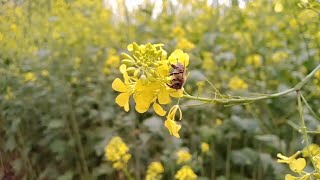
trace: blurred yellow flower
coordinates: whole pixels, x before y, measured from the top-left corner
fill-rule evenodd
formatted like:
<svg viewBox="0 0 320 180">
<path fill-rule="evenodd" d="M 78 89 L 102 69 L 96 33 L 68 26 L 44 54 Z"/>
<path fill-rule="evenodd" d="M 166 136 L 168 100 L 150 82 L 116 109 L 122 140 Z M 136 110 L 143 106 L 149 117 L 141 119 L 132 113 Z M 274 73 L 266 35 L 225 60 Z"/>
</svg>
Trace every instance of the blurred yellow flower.
<svg viewBox="0 0 320 180">
<path fill-rule="evenodd" d="M 24 80 L 26 82 L 32 82 L 36 80 L 37 78 L 35 74 L 36 73 L 30 72 L 23 74 Z"/>
<path fill-rule="evenodd" d="M 207 71 L 212 71 L 215 67 L 215 62 L 212 58 L 212 53 L 210 52 L 204 52 L 203 55 L 203 59 L 202 68 Z"/>
<path fill-rule="evenodd" d="M 201 145 L 201 149 L 202 153 L 207 153 L 209 151 L 210 147 L 208 143 L 204 142 L 202 142 Z"/>
<path fill-rule="evenodd" d="M 15 98 L 15 96 L 13 92 L 11 87 L 9 85 L 6 89 L 6 93 L 5 98 L 7 100 L 11 100 Z"/>
<path fill-rule="evenodd" d="M 165 122 L 165 127 L 167 127 L 167 130 L 168 128 L 170 134 L 178 138 L 180 138 L 180 135 L 178 133 L 181 128 L 181 125 L 178 125 L 175 120 L 175 118 L 177 110 L 179 110 L 179 120 L 183 119 L 182 118 L 182 112 L 179 106 L 180 105 L 174 105 L 169 111 L 168 116 L 167 114 L 167 118 Z"/>
<path fill-rule="evenodd" d="M 232 90 L 236 90 L 247 89 L 248 87 L 248 85 L 244 80 L 237 76 L 235 76 L 231 78 L 229 82 L 229 86 Z"/>
<path fill-rule="evenodd" d="M 278 13 L 283 11 L 283 5 L 279 2 L 277 2 L 274 7 L 274 11 Z"/>
<path fill-rule="evenodd" d="M 105 156 L 107 160 L 112 162 L 113 164 L 113 168 L 120 170 L 125 169 L 131 157 L 131 154 L 129 153 L 129 149 L 128 147 L 119 136 L 114 136 L 116 137 L 113 137 L 105 148 Z"/>
<path fill-rule="evenodd" d="M 312 156 L 320 155 L 320 146 L 316 144 L 310 144 L 309 146 L 305 147 L 302 151 L 303 156 L 306 157 L 311 157 L 309 153 L 309 150 Z"/>
<path fill-rule="evenodd" d="M 161 180 L 162 178 L 162 173 L 164 172 L 164 168 L 161 163 L 162 162 L 155 161 L 157 162 L 152 162 L 149 166 L 147 171 L 146 180 Z"/>
<path fill-rule="evenodd" d="M 290 169 L 295 172 L 301 173 L 301 172 L 306 166 L 306 160 L 304 158 L 300 158 L 296 159 L 297 156 L 301 154 L 301 152 L 299 151 L 297 152 L 293 155 L 289 157 L 287 157 L 279 153 L 278 152 L 277 157 L 280 158 L 276 161 L 280 163 L 285 163 L 289 164 Z"/>
<path fill-rule="evenodd" d="M 318 70 L 315 74 L 314 76 L 318 79 L 320 80 L 320 70 Z"/>
<path fill-rule="evenodd" d="M 119 67 L 120 61 L 120 57 L 116 55 L 112 55 L 109 57 L 108 58 L 106 61 L 107 62 L 105 63 L 111 67 Z"/>
<path fill-rule="evenodd" d="M 187 39 L 186 38 L 182 38 L 180 39 L 179 39 L 176 47 L 179 49 L 185 50 L 187 51 L 191 50 L 195 48 L 195 45 Z"/>
<path fill-rule="evenodd" d="M 43 70 L 42 69 L 41 74 L 43 77 L 48 77 L 49 75 L 49 71 L 47 70 Z"/>
<path fill-rule="evenodd" d="M 175 178 L 178 180 L 195 180 L 197 179 L 197 175 L 194 172 L 190 166 L 184 165 L 186 166 L 184 166 L 176 173 Z"/>
<path fill-rule="evenodd" d="M 274 53 L 271 58 L 274 63 L 278 63 L 283 61 L 287 59 L 289 55 L 288 54 L 287 52 L 282 51 L 278 51 Z"/>
<path fill-rule="evenodd" d="M 177 153 L 178 160 L 177 158 L 177 164 L 180 164 L 185 163 L 191 160 L 192 158 L 192 156 L 188 151 L 184 150 L 179 150 Z"/>
<path fill-rule="evenodd" d="M 254 54 L 249 56 L 246 58 L 246 64 L 251 65 L 257 68 L 262 66 L 262 59 L 261 55 L 258 54 Z"/>
<path fill-rule="evenodd" d="M 220 119 L 218 117 L 215 121 L 215 126 L 220 126 L 222 123 L 223 125 L 223 121 Z"/>
<path fill-rule="evenodd" d="M 179 26 L 177 27 L 175 27 L 173 31 L 174 36 L 177 37 L 182 37 L 186 34 L 185 33 L 184 29 Z"/>
</svg>

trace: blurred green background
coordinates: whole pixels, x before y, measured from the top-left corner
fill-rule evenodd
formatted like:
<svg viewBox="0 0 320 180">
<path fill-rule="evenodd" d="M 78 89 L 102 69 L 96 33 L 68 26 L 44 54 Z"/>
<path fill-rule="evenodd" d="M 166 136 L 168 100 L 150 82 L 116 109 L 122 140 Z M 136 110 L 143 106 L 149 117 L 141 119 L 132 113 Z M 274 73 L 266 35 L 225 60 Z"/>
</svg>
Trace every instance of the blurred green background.
<svg viewBox="0 0 320 180">
<path fill-rule="evenodd" d="M 127 113 L 115 104 L 116 93 L 111 87 L 112 81 L 121 75 L 118 69 L 121 59 L 120 54 L 127 51 L 127 45 L 135 41 L 139 44 L 152 43 L 163 43 L 168 54 L 179 48 L 190 55 L 189 78 L 185 86 L 187 92 L 194 95 L 213 97 L 213 91 L 206 78 L 223 94 L 247 96 L 281 91 L 292 87 L 314 68 L 319 63 L 320 47 L 319 15 L 315 12 L 298 6 L 299 0 L 227 0 L 223 1 L 187 0 L 138 1 L 120 0 L 116 1 L 88 0 L 1 0 L 0 5 L 0 178 L 12 177 L 19 179 L 125 179 L 121 172 L 114 170 L 111 163 L 107 162 L 104 153 L 104 148 L 112 137 L 119 135 L 129 147 L 132 157 L 127 166 L 134 179 L 145 179 L 147 166 L 154 161 L 161 161 L 164 167 L 163 179 L 172 179 L 181 165 L 177 164 L 177 151 L 185 148 L 192 156 L 192 160 L 188 163 L 200 179 L 233 179 L 237 180 L 248 179 L 270 180 L 283 179 L 289 168 L 276 162 L 276 154 L 280 152 L 289 155 L 305 147 L 301 134 L 293 127 L 300 124 L 294 93 L 282 98 L 234 106 L 210 105 L 194 106 L 199 102 L 181 99 L 180 104 L 184 113 L 180 140 L 171 136 L 163 124 L 164 120 L 152 112 L 139 114 L 132 109 Z M 319 115 L 320 75 L 303 88 L 306 99 Z M 320 123 L 306 111 L 306 122 L 309 130 L 318 131 Z M 209 143 L 210 149 L 206 154 L 201 152 L 201 142 Z M 312 143 L 320 143 L 320 136 L 310 136 Z"/>
</svg>

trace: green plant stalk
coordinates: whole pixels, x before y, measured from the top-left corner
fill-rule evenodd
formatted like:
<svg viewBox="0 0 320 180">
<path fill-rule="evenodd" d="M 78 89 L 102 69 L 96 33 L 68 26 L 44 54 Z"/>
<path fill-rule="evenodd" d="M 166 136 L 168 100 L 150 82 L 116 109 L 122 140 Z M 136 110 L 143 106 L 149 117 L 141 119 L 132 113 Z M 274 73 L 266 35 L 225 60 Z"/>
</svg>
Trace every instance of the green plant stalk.
<svg viewBox="0 0 320 180">
<path fill-rule="evenodd" d="M 198 100 L 198 101 L 210 103 L 227 104 L 246 103 L 254 102 L 255 101 L 269 99 L 281 97 L 286 95 L 290 93 L 295 91 L 299 91 L 314 75 L 319 69 L 320 71 L 320 64 L 314 69 L 304 78 L 297 84 L 292 88 L 277 93 L 266 95 L 259 96 L 255 97 L 250 97 L 230 98 L 211 98 L 201 97 L 197 97 L 187 94 L 184 95 L 183 98 L 194 100 Z"/>
<path fill-rule="evenodd" d="M 133 178 L 129 172 L 127 166 L 123 171 L 128 180 L 133 180 Z"/>
<path fill-rule="evenodd" d="M 318 171 L 315 163 L 313 159 L 313 155 L 311 153 L 310 146 L 309 148 L 310 144 L 308 137 L 307 130 L 304 119 L 304 115 L 303 108 L 301 100 L 301 94 L 298 90 L 297 92 L 298 108 L 300 116 L 301 124 L 301 128 L 300 128 L 302 132 L 304 139 L 304 140 L 306 143 L 307 149 L 309 154 L 311 158 L 310 157 L 313 167 Z"/>
</svg>

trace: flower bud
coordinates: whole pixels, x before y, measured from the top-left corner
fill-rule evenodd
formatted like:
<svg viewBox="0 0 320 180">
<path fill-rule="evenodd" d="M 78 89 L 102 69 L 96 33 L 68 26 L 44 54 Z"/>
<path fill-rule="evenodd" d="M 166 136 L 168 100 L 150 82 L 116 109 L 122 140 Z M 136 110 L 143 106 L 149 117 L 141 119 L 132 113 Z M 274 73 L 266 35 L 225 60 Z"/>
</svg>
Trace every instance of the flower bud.
<svg viewBox="0 0 320 180">
<path fill-rule="evenodd" d="M 134 72 L 134 76 L 137 77 L 139 77 L 141 73 L 139 69 L 136 69 Z"/>
<path fill-rule="evenodd" d="M 123 59 L 121 62 L 122 64 L 126 64 L 128 66 L 132 66 L 136 63 L 132 60 L 130 59 Z"/>
</svg>

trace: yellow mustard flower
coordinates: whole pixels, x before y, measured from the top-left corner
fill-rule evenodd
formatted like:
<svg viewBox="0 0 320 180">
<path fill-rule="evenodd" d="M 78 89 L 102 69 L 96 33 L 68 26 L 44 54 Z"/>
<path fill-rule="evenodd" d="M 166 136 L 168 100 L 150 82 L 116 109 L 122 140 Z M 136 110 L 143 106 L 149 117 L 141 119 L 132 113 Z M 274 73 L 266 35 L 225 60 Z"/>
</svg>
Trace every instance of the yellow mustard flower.
<svg viewBox="0 0 320 180">
<path fill-rule="evenodd" d="M 111 67 L 119 67 L 120 61 L 120 57 L 116 55 L 111 55 L 111 57 L 110 55 L 106 61 L 106 64 Z"/>
<path fill-rule="evenodd" d="M 231 78 L 229 82 L 229 86 L 232 90 L 236 90 L 247 89 L 248 87 L 248 85 L 244 80 L 237 76 L 235 76 Z"/>
<path fill-rule="evenodd" d="M 192 158 L 192 156 L 188 151 L 184 150 L 179 150 L 177 153 L 178 160 L 177 158 L 177 164 L 180 164 L 185 163 L 191 160 Z"/>
<path fill-rule="evenodd" d="M 127 165 L 129 160 L 131 159 L 131 154 L 129 153 L 129 149 L 128 147 L 119 136 L 114 136 L 116 137 L 113 137 L 105 148 L 105 155 L 107 160 L 112 162 L 113 164 L 113 168 L 118 169 L 116 170 L 121 170 L 125 168 L 126 168 Z"/>
<path fill-rule="evenodd" d="M 203 55 L 203 59 L 202 68 L 207 71 L 212 71 L 215 67 L 215 62 L 212 58 L 212 56 L 213 56 L 211 52 L 203 52 L 202 55 Z"/>
<path fill-rule="evenodd" d="M 262 59 L 261 55 L 257 54 L 253 54 L 253 55 L 248 56 L 245 61 L 246 61 L 246 64 L 251 65 L 257 68 L 261 67 L 262 65 Z"/>
<path fill-rule="evenodd" d="M 305 147 L 302 151 L 303 156 L 306 157 L 311 157 L 309 153 L 309 150 L 312 156 L 319 155 L 320 153 L 320 146 L 316 144 L 310 144 L 309 146 Z"/>
<path fill-rule="evenodd" d="M 161 162 L 155 161 L 157 162 L 152 162 L 148 167 L 146 178 L 146 180 L 160 180 L 162 179 L 162 175 L 164 171 L 164 167 L 162 166 Z"/>
<path fill-rule="evenodd" d="M 278 13 L 279 13 L 283 11 L 283 5 L 279 2 L 277 2 L 274 7 L 274 11 Z"/>
<path fill-rule="evenodd" d="M 184 166 L 176 173 L 175 178 L 178 180 L 193 180 L 197 179 L 197 176 L 194 172 L 190 166 L 184 165 L 186 166 Z"/>
<path fill-rule="evenodd" d="M 183 28 L 179 26 L 177 27 L 175 27 L 173 31 L 174 36 L 177 37 L 183 37 L 185 34 L 185 32 Z"/>
<path fill-rule="evenodd" d="M 187 51 L 191 50 L 195 48 L 195 46 L 192 42 L 185 38 L 182 38 L 178 40 L 177 47 L 178 49 L 182 49 Z"/>
<path fill-rule="evenodd" d="M 11 87 L 8 86 L 6 89 L 6 93 L 5 98 L 7 100 L 11 100 L 15 98 L 15 96 L 13 92 Z"/>
<path fill-rule="evenodd" d="M 215 121 L 215 125 L 216 127 L 221 125 L 222 123 L 223 125 L 223 121 L 220 119 L 218 117 Z"/>
<path fill-rule="evenodd" d="M 318 79 L 320 79 L 320 70 L 318 70 L 315 74 L 314 76 Z"/>
<path fill-rule="evenodd" d="M 142 113 L 146 112 L 150 108 L 151 104 L 157 115 L 164 116 L 166 112 L 161 105 L 169 104 L 171 101 L 171 97 L 182 97 L 183 93 L 183 89 L 173 89 L 168 86 L 172 77 L 171 78 L 170 72 L 171 64 L 182 63 L 186 68 L 189 63 L 189 56 L 181 50 L 176 50 L 167 58 L 167 53 L 162 48 L 162 44 L 155 44 L 153 45 L 149 43 L 144 45 L 139 45 L 134 43 L 129 45 L 128 44 L 128 49 L 132 54 L 132 56 L 126 54 L 122 54 L 124 58 L 121 62 L 120 71 L 124 77 L 124 82 L 118 78 L 113 81 L 112 88 L 116 91 L 120 92 L 116 99 L 116 103 L 121 107 L 124 107 L 125 111 L 129 111 L 129 105 L 130 97 L 132 96 L 135 102 L 135 108 L 137 112 Z"/>
<path fill-rule="evenodd" d="M 43 77 L 48 77 L 49 75 L 49 71 L 47 70 L 43 70 L 42 69 L 41 74 Z"/>
<path fill-rule="evenodd" d="M 286 60 L 289 56 L 289 54 L 287 52 L 283 51 L 278 51 L 274 53 L 273 52 L 271 59 L 274 63 L 278 63 L 283 61 Z"/>
<path fill-rule="evenodd" d="M 177 124 L 175 120 L 175 116 L 178 109 L 179 111 L 179 120 L 183 119 L 182 118 L 182 112 L 179 106 L 180 105 L 174 105 L 170 110 L 167 116 L 167 118 L 165 122 L 165 125 L 169 131 L 170 134 L 178 138 L 180 138 L 180 135 L 178 133 L 181 128 L 181 125 Z"/>
<path fill-rule="evenodd" d="M 295 172 L 301 173 L 301 172 L 306 166 L 306 160 L 304 158 L 300 158 L 296 159 L 297 156 L 301 154 L 301 152 L 299 151 L 297 152 L 293 155 L 289 157 L 287 157 L 279 153 L 277 155 L 278 159 L 279 158 L 277 162 L 281 163 L 285 163 L 289 164 L 290 169 Z"/>
<path fill-rule="evenodd" d="M 37 77 L 36 77 L 35 73 L 31 72 L 27 72 L 29 73 L 26 73 L 23 75 L 25 83 L 26 82 L 31 82 L 36 81 Z"/>
<path fill-rule="evenodd" d="M 210 148 L 209 144 L 205 142 L 202 142 L 201 145 L 201 149 L 202 153 L 205 153 L 209 152 Z"/>
</svg>

